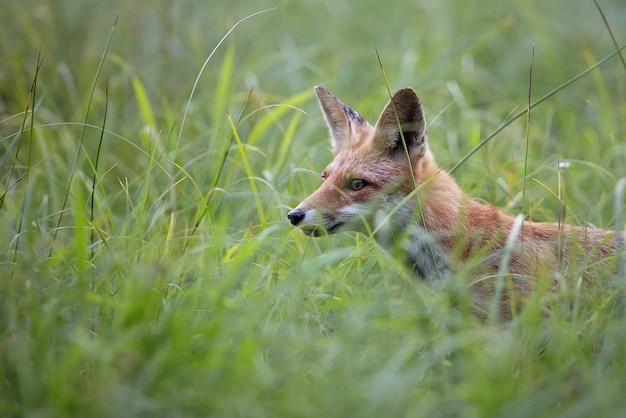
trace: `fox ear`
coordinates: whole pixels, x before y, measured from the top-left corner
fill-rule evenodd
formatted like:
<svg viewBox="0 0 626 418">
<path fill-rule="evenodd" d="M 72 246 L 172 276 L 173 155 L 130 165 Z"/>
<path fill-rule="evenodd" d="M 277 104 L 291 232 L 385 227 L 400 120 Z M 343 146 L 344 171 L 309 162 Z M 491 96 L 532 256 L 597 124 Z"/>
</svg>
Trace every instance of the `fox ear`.
<svg viewBox="0 0 626 418">
<path fill-rule="evenodd" d="M 321 108 L 330 131 L 333 150 L 335 154 L 348 142 L 350 141 L 351 135 L 357 126 L 366 123 L 364 119 L 354 110 L 345 104 L 321 86 L 315 86 L 315 92 Z"/>
<path fill-rule="evenodd" d="M 404 155 L 404 148 L 402 144 L 402 137 L 405 141 L 411 158 L 420 157 L 424 154 L 427 148 L 427 137 L 425 131 L 425 119 L 423 109 L 420 100 L 414 90 L 410 88 L 403 88 L 394 93 L 393 97 L 384 108 L 376 124 L 373 136 L 374 145 L 380 150 L 392 153 L 395 155 Z"/>
</svg>

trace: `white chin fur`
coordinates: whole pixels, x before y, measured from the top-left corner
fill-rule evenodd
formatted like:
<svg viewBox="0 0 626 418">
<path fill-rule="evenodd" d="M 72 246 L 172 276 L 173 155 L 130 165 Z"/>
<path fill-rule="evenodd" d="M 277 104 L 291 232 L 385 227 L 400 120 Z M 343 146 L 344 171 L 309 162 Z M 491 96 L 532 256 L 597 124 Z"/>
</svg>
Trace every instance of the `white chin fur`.
<svg viewBox="0 0 626 418">
<path fill-rule="evenodd" d="M 315 209 L 310 209 L 305 212 L 305 216 L 303 220 L 301 221 L 300 226 L 309 225 L 315 225 L 319 224 L 319 219 L 317 219 L 318 215 L 318 211 Z"/>
</svg>

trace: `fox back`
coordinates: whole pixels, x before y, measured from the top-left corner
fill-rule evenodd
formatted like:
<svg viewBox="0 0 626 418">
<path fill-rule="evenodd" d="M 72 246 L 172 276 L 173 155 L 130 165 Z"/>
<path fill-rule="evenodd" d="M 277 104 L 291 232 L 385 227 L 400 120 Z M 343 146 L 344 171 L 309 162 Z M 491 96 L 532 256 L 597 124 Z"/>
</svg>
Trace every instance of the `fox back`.
<svg viewBox="0 0 626 418">
<path fill-rule="evenodd" d="M 609 231 L 551 223 L 523 222 L 523 233 L 521 218 L 515 219 L 494 207 L 477 202 L 464 194 L 453 177 L 438 167 L 429 148 L 423 107 L 416 93 L 410 87 L 398 90 L 382 111 L 376 123 L 372 125 L 356 112 L 322 87 L 316 87 L 315 91 L 330 132 L 334 159 L 323 172 L 321 186 L 287 215 L 292 224 L 313 237 L 348 230 L 372 234 L 385 247 L 403 248 L 404 260 L 419 278 L 432 281 L 444 279 L 459 264 L 469 259 L 478 260 L 473 276 L 490 275 L 502 271 L 503 259 L 511 277 L 533 277 L 556 268 L 558 262 L 570 263 L 577 253 L 591 253 L 595 262 L 609 259 L 625 235 Z M 522 293 L 532 290 L 532 280 L 515 280 L 515 291 Z M 484 296 L 493 294 L 493 287 L 481 281 L 475 287 Z M 508 309 L 505 295 L 502 310 L 505 314 Z M 514 251 L 504 251 L 505 247 Z"/>
</svg>

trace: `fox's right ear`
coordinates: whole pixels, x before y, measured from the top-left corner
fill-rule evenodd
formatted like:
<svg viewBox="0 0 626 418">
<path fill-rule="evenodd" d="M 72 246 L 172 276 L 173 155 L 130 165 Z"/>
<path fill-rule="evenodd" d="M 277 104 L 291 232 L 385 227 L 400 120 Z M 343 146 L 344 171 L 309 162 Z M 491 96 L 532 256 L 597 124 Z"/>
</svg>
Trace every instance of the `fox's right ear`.
<svg viewBox="0 0 626 418">
<path fill-rule="evenodd" d="M 378 149 L 403 157 L 404 141 L 409 152 L 411 159 L 421 157 L 427 149 L 427 137 L 425 131 L 426 126 L 422 104 L 414 90 L 410 88 L 403 88 L 396 92 L 383 110 L 376 124 L 373 138 L 374 144 Z"/>
<path fill-rule="evenodd" d="M 350 140 L 352 133 L 358 125 L 366 123 L 364 119 L 358 113 L 321 86 L 315 86 L 315 92 L 319 103 L 330 131 L 333 150 L 335 154 Z"/>
</svg>

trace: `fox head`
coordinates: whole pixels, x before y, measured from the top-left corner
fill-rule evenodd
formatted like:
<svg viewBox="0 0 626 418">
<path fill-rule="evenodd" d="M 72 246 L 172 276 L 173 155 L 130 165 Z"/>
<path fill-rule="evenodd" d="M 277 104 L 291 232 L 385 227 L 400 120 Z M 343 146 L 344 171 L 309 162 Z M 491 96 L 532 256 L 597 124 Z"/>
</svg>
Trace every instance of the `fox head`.
<svg viewBox="0 0 626 418">
<path fill-rule="evenodd" d="M 354 230 L 364 232 L 373 231 L 382 220 L 392 220 L 391 225 L 397 228 L 404 228 L 410 221 L 415 204 L 406 204 L 397 209 L 397 204 L 433 174 L 437 169 L 428 146 L 423 109 L 420 100 L 414 90 L 407 88 L 398 90 L 384 108 L 374 126 L 369 123 L 358 113 L 323 88 L 318 86 L 315 92 L 330 131 L 334 159 L 322 173 L 322 185 L 287 215 L 291 223 L 309 235 L 317 236 L 344 230 Z M 393 211 L 393 216 L 386 216 Z"/>
</svg>

